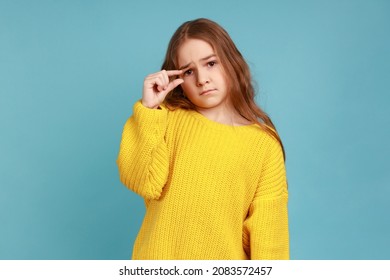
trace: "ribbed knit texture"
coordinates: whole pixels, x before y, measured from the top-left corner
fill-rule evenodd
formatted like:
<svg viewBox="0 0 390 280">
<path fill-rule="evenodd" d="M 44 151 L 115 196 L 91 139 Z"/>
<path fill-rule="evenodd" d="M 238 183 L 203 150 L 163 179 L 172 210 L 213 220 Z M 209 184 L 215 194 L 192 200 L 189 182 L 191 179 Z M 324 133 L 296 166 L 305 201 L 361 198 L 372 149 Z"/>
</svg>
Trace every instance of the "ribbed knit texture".
<svg viewBox="0 0 390 280">
<path fill-rule="evenodd" d="M 179 109 L 170 111 L 163 107 L 161 110 L 145 108 L 139 101 L 134 105 L 133 115 L 125 124 L 117 162 L 121 180 L 127 187 L 143 197 L 146 204 L 145 217 L 133 248 L 133 259 L 263 259 L 289 259 L 289 242 L 287 204 L 288 196 L 285 169 L 282 151 L 278 142 L 256 125 L 238 126 L 231 126 L 213 122 L 197 112 Z"/>
</svg>

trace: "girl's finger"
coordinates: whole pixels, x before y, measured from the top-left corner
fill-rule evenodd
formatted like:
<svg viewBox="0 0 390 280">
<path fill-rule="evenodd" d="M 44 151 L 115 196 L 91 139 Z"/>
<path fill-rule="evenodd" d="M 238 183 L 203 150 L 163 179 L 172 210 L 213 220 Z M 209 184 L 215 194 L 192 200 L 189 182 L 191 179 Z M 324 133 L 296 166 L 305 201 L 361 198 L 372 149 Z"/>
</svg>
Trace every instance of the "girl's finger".
<svg viewBox="0 0 390 280">
<path fill-rule="evenodd" d="M 183 70 L 166 70 L 167 75 L 169 76 L 173 76 L 182 74 Z"/>
<path fill-rule="evenodd" d="M 176 79 L 174 80 L 168 84 L 167 88 L 166 89 L 167 93 L 168 92 L 172 90 L 178 86 L 179 85 L 183 83 L 185 81 L 182 79 Z"/>
<path fill-rule="evenodd" d="M 164 90 L 165 90 L 168 85 L 165 81 L 164 77 L 160 76 L 159 76 L 155 78 L 155 82 L 154 82 L 157 87 L 156 87 L 159 92 L 163 91 Z"/>
<path fill-rule="evenodd" d="M 162 70 L 161 73 L 162 79 L 163 77 L 164 84 L 165 84 L 164 88 L 165 90 L 168 85 L 170 81 L 169 78 L 169 77 L 166 70 Z"/>
<path fill-rule="evenodd" d="M 165 70 L 163 70 L 159 72 L 152 76 L 152 79 L 155 84 L 156 85 L 157 85 L 159 91 L 164 90 L 165 90 L 168 85 L 170 81 L 168 76 Z"/>
<path fill-rule="evenodd" d="M 146 78 L 144 82 L 144 86 L 146 86 L 146 87 L 151 89 L 155 87 L 163 85 L 163 84 L 160 78 L 158 77 L 150 77 Z"/>
</svg>

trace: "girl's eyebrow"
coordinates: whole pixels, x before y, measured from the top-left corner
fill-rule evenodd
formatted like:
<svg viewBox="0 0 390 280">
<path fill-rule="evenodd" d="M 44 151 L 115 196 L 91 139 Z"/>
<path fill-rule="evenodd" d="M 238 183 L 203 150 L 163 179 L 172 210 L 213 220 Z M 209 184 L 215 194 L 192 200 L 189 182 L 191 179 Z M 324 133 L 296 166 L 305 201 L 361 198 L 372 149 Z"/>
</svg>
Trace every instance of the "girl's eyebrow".
<svg viewBox="0 0 390 280">
<path fill-rule="evenodd" d="M 210 54 L 212 55 L 209 55 L 205 57 L 200 59 L 199 61 L 204 61 L 216 56 L 215 54 Z M 179 67 L 178 71 L 179 70 L 182 70 L 190 66 L 191 62 L 183 66 Z"/>
</svg>

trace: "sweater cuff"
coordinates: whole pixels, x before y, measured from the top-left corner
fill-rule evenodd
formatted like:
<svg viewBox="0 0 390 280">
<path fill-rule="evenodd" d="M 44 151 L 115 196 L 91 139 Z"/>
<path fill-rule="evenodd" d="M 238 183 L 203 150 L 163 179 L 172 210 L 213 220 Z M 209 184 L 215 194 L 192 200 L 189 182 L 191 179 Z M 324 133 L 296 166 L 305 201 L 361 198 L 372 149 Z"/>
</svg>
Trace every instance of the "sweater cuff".
<svg viewBox="0 0 390 280">
<path fill-rule="evenodd" d="M 134 104 L 133 110 L 133 114 L 137 122 L 142 123 L 143 128 L 144 127 L 155 127 L 158 131 L 155 132 L 160 133 L 164 133 L 167 123 L 167 119 L 168 111 L 165 107 L 161 106 L 160 105 L 160 109 L 153 109 L 146 107 L 142 104 L 141 99 Z"/>
</svg>

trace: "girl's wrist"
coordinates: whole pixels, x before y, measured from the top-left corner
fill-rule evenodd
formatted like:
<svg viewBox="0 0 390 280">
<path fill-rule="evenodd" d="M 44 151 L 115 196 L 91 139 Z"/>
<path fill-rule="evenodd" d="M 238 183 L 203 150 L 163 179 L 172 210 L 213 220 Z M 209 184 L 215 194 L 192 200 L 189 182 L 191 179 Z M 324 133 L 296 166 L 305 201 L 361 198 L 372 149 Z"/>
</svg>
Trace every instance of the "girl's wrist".
<svg viewBox="0 0 390 280">
<path fill-rule="evenodd" d="M 147 103 L 142 100 L 141 101 L 142 105 L 147 108 L 152 109 L 161 109 L 160 104 L 152 106 L 148 105 Z"/>
</svg>

